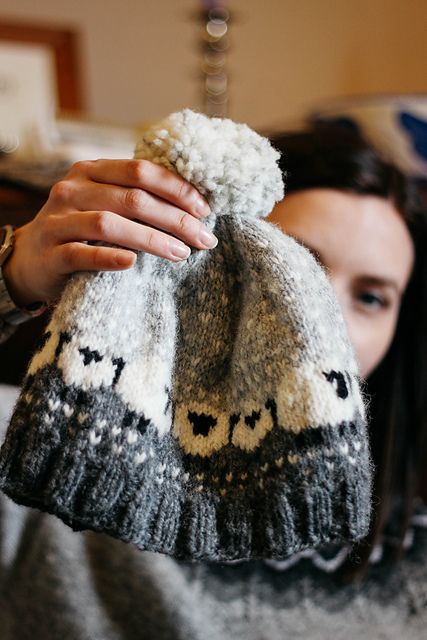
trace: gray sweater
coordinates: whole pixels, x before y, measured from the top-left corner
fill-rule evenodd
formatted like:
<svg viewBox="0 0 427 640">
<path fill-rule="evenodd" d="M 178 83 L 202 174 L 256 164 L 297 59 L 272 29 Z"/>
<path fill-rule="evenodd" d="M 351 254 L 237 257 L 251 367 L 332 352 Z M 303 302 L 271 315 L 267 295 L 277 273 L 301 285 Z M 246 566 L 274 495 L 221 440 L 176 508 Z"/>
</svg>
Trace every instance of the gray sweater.
<svg viewBox="0 0 427 640">
<path fill-rule="evenodd" d="M 427 638 L 427 508 L 419 501 L 407 539 L 405 559 L 398 566 L 391 566 L 387 560 L 392 540 L 385 540 L 372 554 L 368 579 L 361 585 L 338 585 L 333 572 L 350 550 L 345 547 L 330 547 L 315 551 L 305 551 L 283 562 L 247 561 L 224 564 L 182 562 L 163 555 L 138 550 L 133 546 L 103 535 L 90 532 L 74 532 L 52 515 L 17 505 L 0 493 L 0 640 L 7 640 L 217 640 L 221 639 L 270 640 L 307 638 L 311 640 L 422 639 Z M 0 443 L 4 438 L 7 420 L 18 392 L 16 388 L 0 387 Z"/>
</svg>

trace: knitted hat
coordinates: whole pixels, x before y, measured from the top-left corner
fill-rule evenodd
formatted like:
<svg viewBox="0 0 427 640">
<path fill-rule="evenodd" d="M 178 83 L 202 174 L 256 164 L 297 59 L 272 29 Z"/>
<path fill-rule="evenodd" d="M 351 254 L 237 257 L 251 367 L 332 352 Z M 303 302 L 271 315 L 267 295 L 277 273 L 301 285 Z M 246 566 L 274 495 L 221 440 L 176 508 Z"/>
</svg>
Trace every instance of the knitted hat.
<svg viewBox="0 0 427 640">
<path fill-rule="evenodd" d="M 195 185 L 209 200 L 213 212 L 205 224 L 220 238 L 216 248 L 205 251 L 194 250 L 187 261 L 176 263 L 141 252 L 133 268 L 125 271 L 75 274 L 67 285 L 29 367 L 0 455 L 0 486 L 15 501 L 54 513 L 75 530 L 88 529 L 104 532 L 148 550 L 166 553 L 182 559 L 232 560 L 242 558 L 283 558 L 300 550 L 326 543 L 361 539 L 369 530 L 372 468 L 357 367 L 337 301 L 326 276 L 306 249 L 263 219 L 284 194 L 277 154 L 268 141 L 243 125 L 186 111 L 174 114 L 142 136 L 136 155 L 174 170 Z"/>
</svg>

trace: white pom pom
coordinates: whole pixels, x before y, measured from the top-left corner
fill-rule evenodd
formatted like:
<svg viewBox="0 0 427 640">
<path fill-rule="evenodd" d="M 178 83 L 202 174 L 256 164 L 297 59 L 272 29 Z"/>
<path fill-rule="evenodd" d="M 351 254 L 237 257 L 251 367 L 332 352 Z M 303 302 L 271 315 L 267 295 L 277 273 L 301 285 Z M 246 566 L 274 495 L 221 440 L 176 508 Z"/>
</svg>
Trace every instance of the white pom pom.
<svg viewBox="0 0 427 640">
<path fill-rule="evenodd" d="M 136 147 L 135 158 L 147 159 L 175 171 L 191 183 L 208 199 L 212 212 L 217 215 L 236 214 L 254 217 L 264 217 L 268 215 L 276 202 L 282 199 L 284 194 L 282 175 L 278 165 L 279 153 L 273 148 L 268 140 L 256 133 L 244 124 L 238 124 L 228 119 L 212 118 L 186 109 L 170 116 L 145 132 Z"/>
</svg>

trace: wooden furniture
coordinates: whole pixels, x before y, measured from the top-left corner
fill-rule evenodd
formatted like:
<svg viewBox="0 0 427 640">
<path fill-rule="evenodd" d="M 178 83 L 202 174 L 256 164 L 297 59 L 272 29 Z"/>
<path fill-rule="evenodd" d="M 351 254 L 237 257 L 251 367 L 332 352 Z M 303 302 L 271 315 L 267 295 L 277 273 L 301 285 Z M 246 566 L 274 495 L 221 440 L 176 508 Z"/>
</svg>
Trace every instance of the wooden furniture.
<svg viewBox="0 0 427 640">
<path fill-rule="evenodd" d="M 83 94 L 81 84 L 79 53 L 78 34 L 70 29 L 58 28 L 51 26 L 43 26 L 20 22 L 12 22 L 0 20 L 0 41 L 5 41 L 17 43 L 38 44 L 47 46 L 53 50 L 55 63 L 58 104 L 61 110 L 76 112 L 81 112 L 84 108 Z"/>
</svg>

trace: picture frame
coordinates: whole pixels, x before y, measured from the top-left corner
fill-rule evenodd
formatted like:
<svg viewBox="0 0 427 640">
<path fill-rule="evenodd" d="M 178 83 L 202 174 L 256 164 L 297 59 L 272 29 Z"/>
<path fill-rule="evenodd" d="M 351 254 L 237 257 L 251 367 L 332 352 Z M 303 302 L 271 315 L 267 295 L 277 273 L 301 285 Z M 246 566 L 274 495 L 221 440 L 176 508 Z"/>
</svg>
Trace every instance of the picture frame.
<svg viewBox="0 0 427 640">
<path fill-rule="evenodd" d="M 70 30 L 20 24 L 7 23 L 0 21 L 0 152 L 11 153 L 18 148 L 25 149 L 29 143 L 37 145 L 37 140 L 47 139 L 58 111 L 76 114 L 82 111 L 82 96 L 78 66 L 78 46 L 76 33 Z"/>
<path fill-rule="evenodd" d="M 46 25 L 5 21 L 0 18 L 0 44 L 30 45 L 43 47 L 51 51 L 53 57 L 57 102 L 59 109 L 78 113 L 84 111 L 83 95 L 80 68 L 81 67 L 79 54 L 80 48 L 78 32 L 72 29 Z"/>
</svg>

